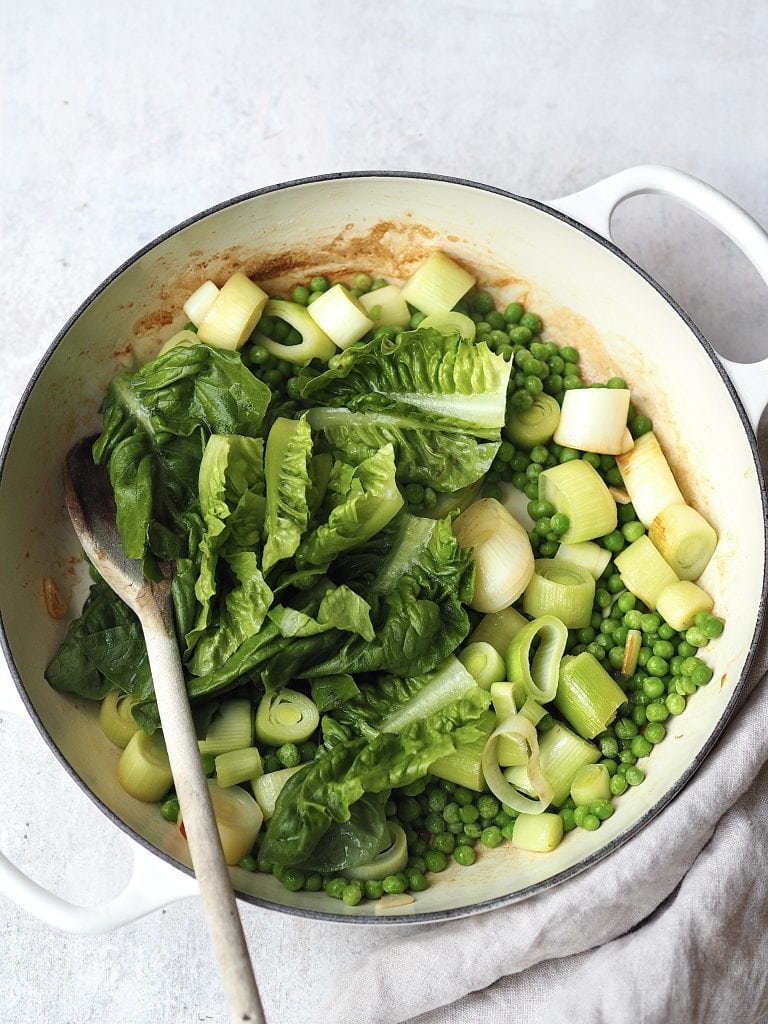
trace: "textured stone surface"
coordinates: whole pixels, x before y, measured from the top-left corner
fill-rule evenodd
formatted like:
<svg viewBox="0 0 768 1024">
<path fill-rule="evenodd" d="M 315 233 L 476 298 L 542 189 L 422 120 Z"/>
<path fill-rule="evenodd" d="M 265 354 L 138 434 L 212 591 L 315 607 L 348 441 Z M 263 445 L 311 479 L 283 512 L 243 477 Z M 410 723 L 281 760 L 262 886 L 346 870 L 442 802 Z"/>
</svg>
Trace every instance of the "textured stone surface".
<svg viewBox="0 0 768 1024">
<path fill-rule="evenodd" d="M 768 11 L 749 0 L 635 4 L 605 0 L 423 3 L 271 3 L 135 2 L 129 5 L 37 2 L 2 5 L 3 66 L 0 183 L 3 246 L 0 423 L 4 431 L 24 383 L 55 333 L 86 295 L 121 261 L 172 223 L 229 196 L 280 180 L 340 169 L 385 168 L 433 171 L 475 179 L 542 199 L 568 193 L 635 162 L 664 162 L 689 170 L 724 190 L 767 223 L 768 100 L 762 67 L 768 36 Z M 85 939 L 57 934 L 5 901 L 0 902 L 0 1018 L 10 1024 L 139 1024 L 226 1020 L 199 907 L 191 899 L 109 936 Z M 116 893 L 128 875 L 129 861 L 122 839 L 62 771 L 28 720 L 0 716 L 0 753 L 4 768 L 0 847 L 36 879 L 72 899 L 93 904 Z M 766 295 L 744 258 L 711 228 L 666 200 L 645 198 L 626 205 L 616 217 L 616 239 L 674 293 L 725 355 L 745 359 L 764 357 Z M 245 921 L 270 1022 L 308 1022 L 328 981 L 347 985 L 366 950 L 394 940 L 392 934 L 319 925 L 248 908 Z"/>
</svg>

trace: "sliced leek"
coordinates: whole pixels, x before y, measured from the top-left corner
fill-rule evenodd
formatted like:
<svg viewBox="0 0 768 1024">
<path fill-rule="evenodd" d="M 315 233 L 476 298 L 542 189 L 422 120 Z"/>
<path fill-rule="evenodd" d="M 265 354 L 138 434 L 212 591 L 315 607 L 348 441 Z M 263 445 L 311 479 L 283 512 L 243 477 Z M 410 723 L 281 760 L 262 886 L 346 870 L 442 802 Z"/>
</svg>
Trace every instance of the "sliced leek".
<svg viewBox="0 0 768 1024">
<path fill-rule="evenodd" d="M 648 528 L 658 514 L 672 504 L 686 503 L 685 502 L 654 432 L 648 432 L 637 439 L 633 448 L 625 454 L 617 456 L 617 464 L 638 518 Z"/>
<path fill-rule="evenodd" d="M 611 553 L 606 549 L 590 541 L 576 544 L 561 543 L 554 557 L 557 560 L 564 560 L 570 563 L 580 566 L 588 571 L 595 580 L 599 578 L 607 567 L 611 559 Z"/>
<path fill-rule="evenodd" d="M 515 848 L 536 853 L 547 853 L 555 849 L 560 843 L 563 837 L 563 820 L 560 814 L 548 813 L 533 816 L 525 813 L 518 815 L 513 827 L 512 844 Z"/>
<path fill-rule="evenodd" d="M 565 391 L 561 411 L 554 439 L 556 444 L 598 454 L 617 455 L 622 454 L 630 399 L 630 390 L 609 388 L 583 388 Z"/>
<path fill-rule="evenodd" d="M 305 765 L 298 765 L 293 767 L 283 769 L 265 774 L 251 781 L 251 787 L 255 798 L 263 814 L 264 820 L 268 820 L 273 816 L 277 800 L 285 785 L 293 774 L 301 770 Z"/>
<path fill-rule="evenodd" d="M 499 725 L 489 738 L 483 751 L 482 766 L 486 783 L 496 797 L 503 803 L 518 811 L 533 814 L 543 814 L 552 799 L 552 788 L 544 775 L 540 765 L 538 740 L 536 730 L 530 721 L 521 715 L 517 714 L 512 716 Z M 508 781 L 500 768 L 497 749 L 498 741 L 501 736 L 509 738 L 516 736 L 521 738 L 528 746 L 528 758 L 526 766 L 522 770 L 526 772 L 527 781 L 533 796 L 527 796 Z"/>
<path fill-rule="evenodd" d="M 403 328 L 409 325 L 410 313 L 406 300 L 402 297 L 401 290 L 395 285 L 387 285 L 387 286 L 365 294 L 360 297 L 360 303 L 370 319 L 378 326 L 394 326 Z"/>
<path fill-rule="evenodd" d="M 503 767 L 516 766 L 526 766 L 528 759 L 528 746 L 521 734 L 516 733 L 512 735 L 503 735 L 498 738 L 496 749 L 496 755 L 499 765 Z M 491 698 L 496 716 L 496 724 L 499 725 L 516 714 L 518 701 L 515 697 L 515 690 L 524 688 L 509 682 L 493 683 L 490 689 Z M 520 712 L 536 726 L 538 720 L 530 712 L 530 706 L 540 707 L 532 703 L 523 690 L 518 702 L 525 705 Z"/>
<path fill-rule="evenodd" d="M 523 595 L 523 609 L 526 614 L 541 621 L 540 616 L 553 616 L 569 628 L 581 628 L 589 625 L 595 593 L 595 578 L 588 570 L 577 564 L 561 559 L 537 559 L 534 573 Z"/>
<path fill-rule="evenodd" d="M 304 305 L 284 300 L 271 300 L 266 304 L 265 311 L 266 315 L 282 320 L 301 334 L 302 341 L 295 345 L 286 345 L 257 332 L 255 340 L 275 357 L 295 365 L 303 365 L 314 358 L 326 362 L 335 354 L 336 348 L 332 341 L 315 322 Z"/>
<path fill-rule="evenodd" d="M 621 674 L 627 678 L 633 675 L 636 670 L 640 648 L 642 644 L 642 635 L 639 629 L 629 629 L 625 641 L 623 661 L 621 667 Z"/>
<path fill-rule="evenodd" d="M 210 754 L 215 756 L 234 750 L 240 750 L 251 746 L 253 735 L 251 702 L 246 699 L 237 699 L 223 702 L 210 724 L 205 739 L 197 741 L 201 754 Z"/>
<path fill-rule="evenodd" d="M 475 284 L 475 278 L 439 249 L 430 254 L 411 276 L 402 288 L 402 296 L 409 304 L 427 315 L 445 312 L 452 309 L 456 304 Z"/>
<path fill-rule="evenodd" d="M 677 575 L 660 554 L 648 536 L 643 536 L 631 544 L 615 557 L 615 565 L 626 588 L 654 611 L 659 596 L 665 588 L 679 581 Z"/>
<path fill-rule="evenodd" d="M 375 326 L 374 321 L 370 319 L 360 301 L 354 297 L 344 285 L 336 284 L 322 295 L 306 309 L 308 314 L 317 325 L 332 341 L 338 348 L 345 349 L 356 342 Z"/>
<path fill-rule="evenodd" d="M 566 720 L 584 739 L 592 739 L 605 729 L 615 718 L 618 710 L 627 700 L 626 695 L 592 654 L 586 651 L 574 657 L 564 658 L 561 663 L 555 705 Z"/>
<path fill-rule="evenodd" d="M 505 656 L 510 643 L 513 639 L 528 622 L 526 618 L 513 608 L 509 607 L 494 613 L 486 614 L 470 637 L 470 642 L 482 642 L 490 644 L 503 656 Z"/>
<path fill-rule="evenodd" d="M 445 756 L 432 763 L 430 767 L 430 773 L 434 776 L 479 793 L 485 789 L 485 780 L 482 769 L 482 756 L 488 734 L 479 736 L 474 742 L 459 747 L 453 754 Z"/>
<path fill-rule="evenodd" d="M 553 726 L 541 736 L 539 751 L 542 769 L 553 789 L 552 803 L 560 807 L 568 798 L 572 781 L 580 769 L 599 760 L 600 754 L 598 747 L 577 735 L 559 722 L 555 722 Z"/>
<path fill-rule="evenodd" d="M 117 690 L 112 690 L 102 701 L 99 712 L 99 724 L 106 737 L 116 746 L 122 749 L 126 747 L 131 738 L 140 728 L 138 724 L 133 717 L 132 710 L 135 702 Z"/>
<path fill-rule="evenodd" d="M 649 537 L 657 549 L 681 580 L 693 581 L 700 577 L 714 553 L 718 539 L 715 531 L 700 513 L 686 504 L 676 503 L 661 510 L 651 523 L 649 530 Z"/>
<path fill-rule="evenodd" d="M 203 283 L 187 300 L 183 307 L 183 311 L 189 321 L 198 327 L 209 311 L 219 294 L 219 289 L 213 281 L 208 280 Z"/>
<path fill-rule="evenodd" d="M 606 485 L 593 466 L 579 458 L 543 471 L 539 477 L 539 499 L 549 501 L 558 512 L 564 513 L 569 519 L 569 528 L 562 536 L 562 542 L 572 544 L 591 540 L 605 535 L 615 530 L 617 523 L 616 505 Z"/>
<path fill-rule="evenodd" d="M 576 805 L 589 805 L 599 800 L 611 800 L 610 778 L 607 768 L 602 764 L 590 764 L 580 769 L 576 774 L 571 784 L 570 794 Z"/>
<path fill-rule="evenodd" d="M 362 881 L 375 880 L 380 880 L 404 870 L 406 866 L 408 858 L 407 840 L 404 831 L 400 825 L 390 822 L 388 824 L 390 842 L 386 849 L 382 851 L 369 863 L 346 869 L 343 872 L 346 877 Z"/>
<path fill-rule="evenodd" d="M 534 558 L 527 533 L 507 510 L 494 498 L 483 498 L 469 506 L 453 523 L 453 531 L 461 547 L 471 547 L 476 572 L 474 592 L 471 607 L 480 612 L 493 613 L 506 608 L 519 598 L 534 572 Z"/>
<path fill-rule="evenodd" d="M 237 750 L 218 755 L 215 760 L 216 781 L 222 789 L 257 778 L 263 774 L 263 767 L 261 757 L 258 749 L 251 747 L 241 750 Z"/>
<path fill-rule="evenodd" d="M 533 397 L 532 405 L 526 410 L 509 409 L 506 424 L 506 430 L 511 440 L 519 447 L 530 450 L 537 445 L 544 444 L 550 440 L 557 430 L 561 412 L 559 404 L 552 396 L 543 393 Z M 566 392 L 567 396 L 577 392 Z"/>
<path fill-rule="evenodd" d="M 458 655 L 459 660 L 476 682 L 482 689 L 489 690 L 492 684 L 503 681 L 506 674 L 505 661 L 501 654 L 489 643 L 481 641 L 469 643 Z"/>
<path fill-rule="evenodd" d="M 263 814 L 257 802 L 242 788 L 235 786 L 225 789 L 220 788 L 213 780 L 208 780 L 209 791 L 225 860 L 228 865 L 236 865 L 247 854 L 251 851 L 264 819 Z"/>
<path fill-rule="evenodd" d="M 452 334 L 456 333 L 466 340 L 473 341 L 476 336 L 476 326 L 473 320 L 464 314 L 454 311 L 446 311 L 428 316 L 419 324 L 420 328 L 437 330 L 444 334 Z"/>
<path fill-rule="evenodd" d="M 714 604 L 712 598 L 702 589 L 691 581 L 684 580 L 667 586 L 660 594 L 657 601 L 656 609 L 663 619 L 677 631 L 683 631 L 693 626 L 696 615 L 700 612 L 710 612 Z"/>
<path fill-rule="evenodd" d="M 236 271 L 223 286 L 198 326 L 198 336 L 200 341 L 215 347 L 234 350 L 239 349 L 250 336 L 263 312 L 268 300 L 267 294 L 244 274 Z"/>
<path fill-rule="evenodd" d="M 558 685 L 558 672 L 567 639 L 567 629 L 563 622 L 550 615 L 545 615 L 526 625 L 513 640 L 507 652 L 507 676 L 513 682 L 522 683 L 530 697 L 540 703 L 545 703 L 554 699 Z M 534 643 L 537 639 L 540 645 L 534 650 Z"/>
<path fill-rule="evenodd" d="M 118 763 L 117 776 L 121 786 L 132 797 L 140 801 L 148 803 L 156 802 L 162 799 L 170 789 L 173 781 L 165 744 L 161 733 L 155 732 L 151 736 L 140 730 L 131 737 L 121 755 Z"/>
<path fill-rule="evenodd" d="M 160 348 L 158 355 L 162 355 L 166 352 L 180 345 L 196 345 L 201 344 L 201 340 L 196 332 L 189 330 L 182 330 L 171 337 Z"/>
<path fill-rule="evenodd" d="M 301 743 L 309 739 L 317 730 L 319 723 L 319 713 L 317 707 L 309 697 L 292 689 L 285 688 L 279 691 L 265 694 L 258 706 L 255 722 L 256 737 L 260 742 L 276 746 L 286 743 Z"/>
</svg>

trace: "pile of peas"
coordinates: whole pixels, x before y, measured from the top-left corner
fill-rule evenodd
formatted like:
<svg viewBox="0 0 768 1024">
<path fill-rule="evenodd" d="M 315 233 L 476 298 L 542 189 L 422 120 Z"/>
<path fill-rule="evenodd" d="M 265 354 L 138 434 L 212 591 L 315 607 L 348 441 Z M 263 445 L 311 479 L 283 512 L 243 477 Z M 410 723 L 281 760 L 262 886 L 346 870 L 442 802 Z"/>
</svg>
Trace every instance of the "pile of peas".
<svg viewBox="0 0 768 1024">
<path fill-rule="evenodd" d="M 602 663 L 629 698 L 615 722 L 596 738 L 615 798 L 644 781 L 646 772 L 638 765 L 666 735 L 666 721 L 683 713 L 689 696 L 712 679 L 712 670 L 697 653 L 723 632 L 723 621 L 708 613 L 700 612 L 691 628 L 680 634 L 625 589 L 612 558 L 597 584 L 590 626 L 569 630 L 567 650 L 571 655 L 587 651 Z M 405 870 L 378 881 L 363 882 L 269 864 L 259 855 L 260 835 L 252 852 L 239 863 L 246 870 L 273 873 L 289 891 L 321 891 L 351 906 L 386 895 L 427 890 L 429 874 L 445 871 L 451 857 L 461 866 L 475 863 L 478 846 L 492 849 L 511 839 L 517 812 L 497 800 L 488 790 L 479 794 L 461 786 L 428 776 L 394 792 L 386 807 L 387 816 L 405 829 L 409 856 Z M 514 301 L 500 313 L 488 291 L 477 291 L 454 307 L 475 321 L 478 338 L 512 365 L 508 396 L 508 414 L 531 407 L 537 394 L 547 393 L 561 405 L 566 391 L 587 386 L 581 376 L 577 349 L 541 339 L 542 319 Z M 527 450 L 517 448 L 506 431 L 484 484 L 484 496 L 502 498 L 501 483 L 510 483 L 529 498 L 528 512 L 534 524 L 529 536 L 536 557 L 553 558 L 569 525 L 568 517 L 538 498 L 538 477 L 545 469 L 580 458 L 592 465 L 609 487 L 624 487 L 615 457 L 582 452 L 550 442 Z M 273 357 L 262 345 L 251 342 L 243 353 L 257 375 L 274 390 L 272 404 L 287 416 L 299 408 L 298 377 L 301 368 Z M 577 807 L 570 797 L 560 810 L 565 833 L 579 827 L 593 832 L 615 812 L 611 799 Z M 614 556 L 646 532 L 631 504 L 619 504 L 617 529 L 596 541 Z M 263 766 L 267 773 L 314 759 L 319 747 L 310 742 L 267 750 Z M 427 513 L 439 502 L 434 489 L 411 483 L 403 489 L 409 511 Z M 265 316 L 259 321 L 258 332 L 284 344 L 299 344 L 302 336 L 283 321 Z M 290 295 L 292 301 L 308 306 L 333 285 L 325 276 L 316 276 L 306 285 L 296 285 Z M 642 632 L 635 674 L 627 678 L 621 674 L 626 639 L 630 628 Z M 359 272 L 350 291 L 357 297 L 385 286 L 388 281 Z M 635 439 L 652 430 L 653 422 L 630 405 L 628 428 Z M 379 337 L 396 337 L 400 329 L 378 325 L 352 349 Z M 175 822 L 180 808 L 174 795 L 160 807 L 164 818 Z M 626 388 L 624 379 L 615 377 L 592 387 Z M 539 733 L 552 727 L 554 719 L 546 713 L 537 726 Z M 413 310 L 409 328 L 417 329 L 426 315 Z M 328 362 L 330 368 L 340 364 L 342 352 Z M 212 757 L 205 772 L 213 774 Z M 310 365 L 318 373 L 325 367 Z"/>
</svg>

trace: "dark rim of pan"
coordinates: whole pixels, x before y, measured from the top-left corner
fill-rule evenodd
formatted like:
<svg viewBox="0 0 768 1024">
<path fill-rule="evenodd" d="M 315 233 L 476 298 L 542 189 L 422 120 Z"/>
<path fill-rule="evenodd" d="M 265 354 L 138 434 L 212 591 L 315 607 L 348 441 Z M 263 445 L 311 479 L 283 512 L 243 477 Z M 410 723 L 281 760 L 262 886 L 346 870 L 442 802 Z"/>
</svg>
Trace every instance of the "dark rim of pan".
<svg viewBox="0 0 768 1024">
<path fill-rule="evenodd" d="M 302 178 L 254 190 L 216 205 L 176 225 L 137 251 L 100 284 L 75 312 L 60 331 L 36 368 L 19 402 L 0 453 L 0 483 L 16 428 L 30 394 L 52 354 L 75 322 L 101 293 L 119 276 L 152 249 L 187 227 L 225 209 L 267 194 L 313 183 L 362 178 L 420 179 L 456 185 L 494 194 L 524 204 L 566 223 L 609 251 L 643 278 L 669 304 L 695 336 L 718 372 L 738 412 L 752 451 L 761 497 L 768 559 L 768 499 L 755 436 L 741 400 L 712 347 L 694 322 L 661 285 L 611 242 L 577 221 L 545 204 L 495 187 L 464 179 L 426 173 L 391 171 L 353 171 Z M 263 908 L 323 921 L 385 925 L 408 925 L 446 921 L 507 906 L 542 892 L 594 865 L 634 836 L 680 793 L 711 751 L 738 703 L 762 631 L 768 587 L 767 565 L 764 561 L 761 597 L 754 631 L 741 675 L 727 704 L 699 754 L 672 787 L 641 817 L 614 839 L 579 862 L 550 877 L 514 893 L 457 908 L 421 914 L 387 917 L 331 913 L 287 905 L 237 890 L 238 898 Z M 38 716 L 28 696 L 13 658 L 4 623 L 0 614 L 0 642 L 21 699 L 40 732 L 66 771 L 110 820 L 144 848 L 189 875 L 194 875 L 190 868 L 154 846 L 116 815 L 85 783 L 66 759 Z"/>
</svg>

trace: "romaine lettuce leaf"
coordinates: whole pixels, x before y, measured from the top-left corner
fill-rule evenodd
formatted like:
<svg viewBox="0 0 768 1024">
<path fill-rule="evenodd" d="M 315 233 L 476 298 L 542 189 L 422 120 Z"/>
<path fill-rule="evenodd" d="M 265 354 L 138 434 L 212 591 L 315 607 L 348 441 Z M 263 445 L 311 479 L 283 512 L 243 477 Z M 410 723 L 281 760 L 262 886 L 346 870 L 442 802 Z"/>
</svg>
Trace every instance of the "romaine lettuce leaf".
<svg viewBox="0 0 768 1024">
<path fill-rule="evenodd" d="M 304 637 L 316 635 L 334 628 L 343 631 L 354 633 L 368 640 L 374 639 L 374 632 L 370 618 L 370 607 L 366 601 L 345 585 L 337 587 L 331 585 L 322 598 L 314 617 L 306 612 L 280 605 L 273 608 L 269 613 L 269 617 L 278 627 L 283 637 Z"/>
<path fill-rule="evenodd" d="M 309 522 L 309 508 L 308 501 L 311 485 L 308 467 L 312 452 L 311 430 L 305 418 L 294 420 L 278 418 L 272 427 L 267 440 L 265 460 L 266 490 L 265 543 L 261 568 L 265 574 L 278 562 L 294 555 Z"/>
</svg>

